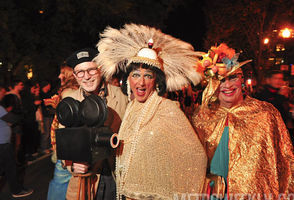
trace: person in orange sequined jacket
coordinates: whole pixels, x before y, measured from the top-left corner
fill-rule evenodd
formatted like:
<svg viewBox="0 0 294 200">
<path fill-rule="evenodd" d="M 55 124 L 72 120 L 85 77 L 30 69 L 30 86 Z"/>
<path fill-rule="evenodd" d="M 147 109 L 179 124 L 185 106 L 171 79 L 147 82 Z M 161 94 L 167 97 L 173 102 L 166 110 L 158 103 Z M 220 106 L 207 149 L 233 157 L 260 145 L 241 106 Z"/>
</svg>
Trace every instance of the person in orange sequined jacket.
<svg viewBox="0 0 294 200">
<path fill-rule="evenodd" d="M 209 163 L 208 164 L 209 177 L 217 176 L 224 181 L 206 185 L 208 193 L 209 199 L 285 199 L 294 195 L 294 181 L 293 177 L 294 163 L 293 147 L 287 129 L 279 112 L 274 106 L 266 102 L 255 99 L 245 95 L 242 87 L 243 79 L 243 74 L 240 67 L 250 61 L 245 61 L 241 63 L 237 62 L 238 55 L 235 54 L 233 50 L 222 44 L 222 46 L 212 48 L 209 53 L 204 55 L 203 60 L 199 63 L 204 66 L 206 76 L 208 80 L 208 85 L 203 93 L 202 104 L 199 110 L 194 113 L 193 120 L 194 127 L 206 151 Z M 210 58 L 206 64 L 203 61 L 206 55 Z M 225 52 L 228 51 L 233 52 L 232 56 Z M 223 188 L 221 193 L 217 188 Z M 223 58 L 218 60 L 219 55 Z"/>
</svg>

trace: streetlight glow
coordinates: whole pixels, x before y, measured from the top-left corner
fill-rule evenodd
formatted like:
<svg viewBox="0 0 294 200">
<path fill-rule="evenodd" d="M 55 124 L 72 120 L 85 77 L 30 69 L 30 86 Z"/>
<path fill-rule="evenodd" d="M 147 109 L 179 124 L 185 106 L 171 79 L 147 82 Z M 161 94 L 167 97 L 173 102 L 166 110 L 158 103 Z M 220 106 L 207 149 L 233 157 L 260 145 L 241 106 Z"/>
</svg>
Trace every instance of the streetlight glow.
<svg viewBox="0 0 294 200">
<path fill-rule="evenodd" d="M 27 78 L 30 79 L 33 77 L 33 73 L 32 69 L 28 69 L 30 70 L 27 72 Z"/>
<path fill-rule="evenodd" d="M 281 31 L 281 36 L 284 38 L 290 38 L 291 36 L 291 30 L 287 28 L 286 28 L 282 30 Z"/>
<path fill-rule="evenodd" d="M 247 79 L 247 84 L 250 85 L 252 84 L 252 79 L 248 78 L 250 79 Z"/>
</svg>

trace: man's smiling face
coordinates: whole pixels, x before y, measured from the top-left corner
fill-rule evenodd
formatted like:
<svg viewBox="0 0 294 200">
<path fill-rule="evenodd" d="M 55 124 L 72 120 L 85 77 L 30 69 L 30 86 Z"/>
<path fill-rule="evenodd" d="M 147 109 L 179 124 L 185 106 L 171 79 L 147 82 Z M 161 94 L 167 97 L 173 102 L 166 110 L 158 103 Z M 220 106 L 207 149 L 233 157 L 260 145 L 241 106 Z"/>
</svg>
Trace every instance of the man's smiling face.
<svg viewBox="0 0 294 200">
<path fill-rule="evenodd" d="M 227 77 L 222 80 L 219 89 L 219 93 L 218 97 L 220 102 L 220 105 L 227 108 L 230 108 L 242 102 L 243 101 L 242 84 L 242 75 L 238 74 L 234 74 Z"/>
</svg>

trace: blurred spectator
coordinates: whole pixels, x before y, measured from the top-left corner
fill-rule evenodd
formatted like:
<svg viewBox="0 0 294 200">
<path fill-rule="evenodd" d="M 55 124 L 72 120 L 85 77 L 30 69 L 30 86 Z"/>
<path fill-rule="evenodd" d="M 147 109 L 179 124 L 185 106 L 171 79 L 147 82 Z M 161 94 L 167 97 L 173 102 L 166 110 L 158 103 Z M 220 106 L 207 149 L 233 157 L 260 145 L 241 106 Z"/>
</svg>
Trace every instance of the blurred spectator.
<svg viewBox="0 0 294 200">
<path fill-rule="evenodd" d="M 73 75 L 73 69 L 70 67 L 66 65 L 62 65 L 60 69 L 60 73 L 58 77 L 60 80 L 60 87 L 59 87 L 57 95 L 54 95 L 49 99 L 45 101 L 45 105 L 47 106 L 51 105 L 55 110 L 60 100 L 69 95 L 67 94 L 70 93 L 74 90 L 78 89 L 79 86 L 77 82 Z M 51 138 L 51 142 L 53 150 L 55 151 L 56 147 L 55 136 L 55 129 L 60 128 L 60 125 L 57 119 L 57 116 L 55 115 L 52 123 L 50 132 Z M 54 159 L 52 160 L 56 162 L 56 158 L 52 158 Z M 53 156 L 57 156 L 54 153 Z"/>
<path fill-rule="evenodd" d="M 63 168 L 61 160 L 57 160 L 56 153 L 55 129 L 63 127 L 59 123 L 55 114 L 52 124 L 51 129 L 51 142 L 53 150 L 52 160 L 55 164 L 54 176 L 52 180 L 50 181 L 48 191 L 47 200 L 54 200 L 58 197 L 60 199 L 65 199 L 67 189 L 69 181 L 72 175 L 68 170 Z M 60 100 L 68 96 L 68 93 L 72 93 L 74 90 L 78 89 L 79 85 L 73 75 L 73 69 L 66 65 L 62 65 L 60 69 L 60 73 L 58 77 L 61 81 L 61 85 L 58 91 L 58 95 L 52 96 L 50 100 L 46 101 L 46 105 L 52 105 L 53 108 L 56 108 Z"/>
<path fill-rule="evenodd" d="M 14 149 L 11 143 L 11 130 L 10 125 L 12 125 L 22 118 L 16 115 L 11 112 L 13 106 L 7 105 L 3 106 L 0 103 L 0 160 L 0 169 L 4 172 L 8 182 L 9 187 L 13 197 L 15 198 L 28 196 L 33 193 L 33 189 L 25 189 L 20 183 L 18 179 L 17 169 L 16 164 L 14 153 Z M 0 101 L 8 96 L 4 97 L 6 91 L 4 87 L 0 85 Z M 5 99 L 3 102 L 8 103 Z"/>
<path fill-rule="evenodd" d="M 55 111 L 52 106 L 48 105 L 47 107 L 45 104 L 46 99 L 50 99 L 52 95 L 51 90 L 51 86 L 50 82 L 46 81 L 42 81 L 40 84 L 40 98 L 42 99 L 41 108 L 43 120 L 43 127 L 44 131 L 42 132 L 41 133 L 41 151 L 46 153 L 50 153 L 49 146 L 50 148 L 50 129 L 53 119 Z"/>
<path fill-rule="evenodd" d="M 283 95 L 279 94 L 279 91 L 284 84 L 284 77 L 282 71 L 276 70 L 270 70 L 266 75 L 266 84 L 262 89 L 262 90 L 256 93 L 255 98 L 259 99 L 260 100 L 265 101 L 270 103 L 277 108 L 279 112 L 280 112 L 285 123 L 286 125 L 288 118 L 288 114 L 289 110 L 286 109 L 285 106 L 287 100 L 286 99 Z"/>
<path fill-rule="evenodd" d="M 16 124 L 11 127 L 12 129 L 12 137 L 11 141 L 14 146 L 16 159 L 17 163 L 21 163 L 24 162 L 24 157 L 23 153 L 20 148 L 21 148 L 21 143 L 22 143 L 21 139 L 23 131 L 22 123 L 23 121 L 23 108 L 20 93 L 24 88 L 24 83 L 20 80 L 14 80 L 11 85 L 11 89 L 10 91 L 6 93 L 7 98 L 5 98 L 6 100 L 7 106 L 12 107 L 12 108 L 11 112 L 21 117 L 21 120 Z"/>
<path fill-rule="evenodd" d="M 114 75 L 110 81 L 109 79 L 109 84 L 119 87 L 120 87 L 120 81 L 119 77 L 115 76 Z"/>
<path fill-rule="evenodd" d="M 188 119 L 191 120 L 192 114 L 193 116 L 194 109 L 193 94 L 191 85 L 186 86 L 188 87 L 183 88 L 183 96 L 184 94 L 183 99 L 184 97 L 183 102 L 183 110 Z"/>
<path fill-rule="evenodd" d="M 293 109 L 294 108 L 293 101 L 294 100 L 293 97 L 292 92 L 290 87 L 286 86 L 282 86 L 279 91 L 279 95 L 280 93 L 283 97 L 284 95 L 285 100 L 282 105 L 287 112 L 287 116 L 286 120 L 287 120 L 285 123 L 289 131 L 293 145 L 294 143 L 294 126 Z"/>
<path fill-rule="evenodd" d="M 0 102 L 1 102 L 7 91 L 6 90 L 4 86 L 0 85 Z"/>
<path fill-rule="evenodd" d="M 40 138 L 40 134 L 38 128 L 38 123 L 36 120 L 36 112 L 38 108 L 41 104 L 41 100 L 39 98 L 39 87 L 37 83 L 33 83 L 29 82 L 26 84 L 25 91 L 26 91 L 22 97 L 23 101 L 24 115 L 23 138 L 23 142 L 26 159 L 29 161 L 33 160 L 33 158 L 32 154 L 37 152 L 37 148 L 39 145 Z"/>
<path fill-rule="evenodd" d="M 37 109 L 35 113 L 36 121 L 38 125 L 39 138 L 38 141 L 37 146 L 38 144 L 38 148 L 40 148 L 41 137 L 41 133 L 44 133 L 44 131 L 43 118 L 41 106 L 42 102 L 42 100 L 40 96 L 40 87 L 39 83 L 36 83 L 35 85 L 35 89 L 33 90 L 34 94 L 36 100 L 40 100 L 41 102 L 41 104 L 37 106 Z"/>
</svg>

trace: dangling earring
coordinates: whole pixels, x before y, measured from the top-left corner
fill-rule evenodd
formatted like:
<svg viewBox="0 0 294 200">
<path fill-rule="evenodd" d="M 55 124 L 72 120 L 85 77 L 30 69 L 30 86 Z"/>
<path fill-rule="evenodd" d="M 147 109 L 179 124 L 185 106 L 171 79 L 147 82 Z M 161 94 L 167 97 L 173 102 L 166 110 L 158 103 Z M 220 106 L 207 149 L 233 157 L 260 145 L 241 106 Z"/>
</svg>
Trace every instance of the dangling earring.
<svg viewBox="0 0 294 200">
<path fill-rule="evenodd" d="M 127 89 L 128 101 L 131 101 L 131 90 L 129 82 L 129 81 L 128 79 L 126 83 L 127 85 Z"/>
<path fill-rule="evenodd" d="M 156 84 L 156 90 L 158 94 L 160 91 L 158 84 Z"/>
</svg>

